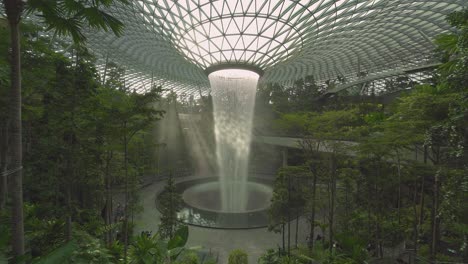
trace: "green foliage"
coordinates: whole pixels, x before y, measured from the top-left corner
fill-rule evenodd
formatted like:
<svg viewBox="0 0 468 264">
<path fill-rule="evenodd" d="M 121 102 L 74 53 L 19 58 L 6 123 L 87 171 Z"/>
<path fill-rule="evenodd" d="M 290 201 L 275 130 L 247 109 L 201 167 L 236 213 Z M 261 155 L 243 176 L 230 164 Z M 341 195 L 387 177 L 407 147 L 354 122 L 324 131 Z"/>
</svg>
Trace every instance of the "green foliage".
<svg viewBox="0 0 468 264">
<path fill-rule="evenodd" d="M 65 240 L 63 236 L 64 224 L 63 220 L 52 220 L 42 221 L 38 219 L 34 219 L 27 222 L 28 226 L 31 225 L 34 231 L 28 234 L 30 240 L 32 253 L 33 255 L 47 252 L 50 248 L 61 243 Z"/>
<path fill-rule="evenodd" d="M 281 115 L 280 119 L 275 121 L 276 127 L 280 133 L 286 133 L 289 135 L 295 135 L 310 136 L 316 139 L 324 140 L 329 139 L 346 140 L 350 140 L 358 138 L 361 132 L 359 128 L 365 124 L 364 115 L 359 108 L 356 107 L 352 109 L 325 111 L 326 112 L 290 113 Z"/>
<path fill-rule="evenodd" d="M 228 264 L 248 264 L 248 257 L 247 253 L 242 250 L 238 249 L 230 252 L 228 260 Z"/>
<path fill-rule="evenodd" d="M 370 253 L 379 256 L 378 246 L 392 247 L 404 240 L 419 246 L 422 255 L 429 256 L 429 245 L 433 235 L 439 236 L 441 241 L 434 255 L 441 260 L 459 261 L 468 259 L 466 227 L 467 211 L 462 201 L 466 201 L 466 182 L 468 155 L 468 140 L 466 130 L 468 126 L 468 98 L 467 94 L 468 72 L 468 10 L 463 9 L 448 16 L 448 22 L 456 29 L 450 34 L 441 35 L 436 41 L 438 55 L 445 64 L 435 72 L 431 84 L 418 85 L 398 98 L 393 104 L 384 108 L 380 104 L 348 103 L 346 107 L 318 107 L 315 113 L 302 110 L 288 110 L 285 101 L 282 113 L 274 124 L 279 134 L 291 136 L 302 136 L 305 164 L 330 164 L 320 173 L 319 184 L 326 184 L 327 189 L 317 190 L 318 197 L 312 206 L 320 206 L 323 210 L 334 213 L 335 223 L 321 223 L 330 231 L 334 230 L 341 249 L 331 252 L 327 249 L 314 248 L 312 257 L 322 263 L 363 263 L 369 256 L 362 249 L 368 244 L 376 248 Z M 276 224 L 285 223 L 284 215 L 290 205 L 286 201 L 288 194 L 284 182 L 278 182 L 275 187 L 270 214 Z M 394 88 L 412 86 L 411 80 L 396 77 L 386 88 Z M 342 143 L 332 140 L 351 140 L 360 143 L 355 147 L 349 148 Z M 431 214 L 441 220 L 440 229 L 436 230 L 431 222 Z M 335 170 L 331 169 L 331 156 L 340 154 Z M 421 160 L 424 148 L 426 164 L 413 162 L 414 156 Z M 332 154 L 319 153 L 318 146 L 327 147 Z M 342 160 L 348 153 L 353 155 L 352 161 Z M 338 185 L 335 197 L 333 186 L 334 179 Z M 332 207 L 333 196 L 336 200 L 336 207 Z M 438 184 L 438 194 L 433 188 Z M 316 243 L 317 248 L 323 243 Z M 333 218 L 329 213 L 328 220 Z"/>
<path fill-rule="evenodd" d="M 313 139 L 340 155 L 336 164 L 331 163 L 330 155 L 306 154 L 306 164 L 322 164 L 319 181 L 318 200 L 305 202 L 310 196 L 310 187 L 297 179 L 309 175 L 309 166 L 288 167 L 279 171 L 270 210 L 271 228 L 286 223 L 288 213 L 301 211 L 313 204 L 325 212 L 335 212 L 337 220 L 332 224 L 317 221 L 313 224 L 324 231 L 335 230 L 335 238 L 341 248 L 327 248 L 327 243 L 317 243 L 311 252 L 299 250 L 288 257 L 270 251 L 260 258 L 259 263 L 309 263 L 311 258 L 322 263 L 363 263 L 369 259 L 364 245 L 381 242 L 385 246 L 392 246 L 404 240 L 420 244 L 419 254 L 429 256 L 428 239 L 431 235 L 430 210 L 441 220 L 441 239 L 457 256 L 448 256 L 441 250 L 436 254 L 439 260 L 461 261 L 467 254 L 467 184 L 468 70 L 468 12 L 465 8 L 450 15 L 447 20 L 454 28 L 453 33 L 442 35 L 436 39 L 437 51 L 444 63 L 435 75 L 435 84 L 420 85 L 399 98 L 394 105 L 385 109 L 379 104 L 349 103 L 344 107 L 322 107 L 315 99 L 323 89 L 310 77 L 298 81 L 289 89 L 274 84 L 259 88 L 258 104 L 281 117 L 274 124 L 279 133 Z M 25 205 L 26 231 L 32 255 L 37 263 L 108 263 L 122 261 L 123 244 L 115 242 L 106 249 L 96 237 L 121 227 L 121 222 L 104 226 L 100 213 L 108 179 L 111 186 L 130 181 L 132 191 L 129 208 L 136 209 L 137 198 L 134 192 L 148 162 L 140 162 L 149 152 L 140 153 L 141 145 L 154 146 L 155 142 L 146 145 L 150 126 L 164 113 L 153 108 L 154 101 L 160 100 L 161 87 L 154 87 L 144 95 L 130 91 L 124 84 L 125 70 L 112 62 L 108 62 L 106 80 L 100 80 L 94 65 L 95 58 L 83 47 L 71 46 L 67 55 L 56 52 L 50 46 L 62 49 L 69 44 L 37 33 L 43 29 L 30 25 L 22 25 L 23 93 L 23 103 L 25 196 L 31 202 Z M 161 202 L 163 213 L 160 235 L 136 237 L 130 248 L 128 261 L 132 263 L 200 263 L 194 252 L 183 254 L 188 236 L 188 227 L 175 230 L 178 224 L 176 217 L 181 200 L 170 177 Z M 43 14 L 46 22 L 57 35 L 70 34 L 77 43 L 84 40 L 81 30 L 86 26 L 120 32 L 122 25 L 103 11 L 112 3 L 125 1 L 51 1 L 28 1 L 29 8 Z M 9 78 L 8 41 L 6 27 L 0 27 L 0 127 L 6 127 Z M 412 164 L 404 154 L 416 147 L 428 149 L 427 157 L 434 165 Z M 6 259 L 10 234 L 3 216 L 0 223 L 0 262 Z M 360 146 L 354 149 L 357 158 L 351 162 L 340 158 L 349 153 L 345 145 L 331 140 L 359 140 Z M 62 216 L 69 216 L 73 218 L 75 232 L 73 241 L 65 242 L 65 222 Z M 399 89 L 410 84 L 409 80 L 398 77 L 385 84 L 390 89 Z M 233 251 L 229 263 L 247 263 L 247 254 L 241 251 Z M 434 196 L 434 180 L 440 179 L 440 194 Z M 128 160 L 128 178 L 123 177 L 123 165 Z M 71 185 L 71 203 L 67 203 L 65 193 Z M 338 206 L 331 206 L 334 190 Z M 441 205 L 436 210 L 431 203 L 436 201 Z M 172 93 L 167 100 L 177 100 Z M 211 108 L 208 96 L 205 107 Z M 330 169 L 329 164 L 337 166 Z"/>
<path fill-rule="evenodd" d="M 148 236 L 145 234 L 137 237 L 132 245 L 129 250 L 130 263 L 139 264 L 164 263 L 166 259 L 167 249 L 165 244 L 161 242 L 161 240 L 158 234 L 152 236 Z"/>
<path fill-rule="evenodd" d="M 282 114 L 280 119 L 275 120 L 275 126 L 277 130 L 288 135 L 302 135 L 307 134 L 310 121 L 310 118 L 312 118 L 317 114 L 313 113 L 290 113 L 286 114 Z"/>
<path fill-rule="evenodd" d="M 218 262 L 214 259 L 210 258 L 210 259 L 203 261 L 203 263 L 201 264 L 217 264 Z"/>
<path fill-rule="evenodd" d="M 108 249 L 103 246 L 100 240 L 92 236 L 85 232 L 76 231 L 74 238 L 77 242 L 79 249 L 74 251 L 70 259 L 70 263 L 96 263 L 94 264 L 103 263 L 112 263 L 112 257 L 109 252 Z"/>
<path fill-rule="evenodd" d="M 39 12 L 43 18 L 48 30 L 53 29 L 57 35 L 62 36 L 67 35 L 71 35 L 74 41 L 78 43 L 81 43 L 87 40 L 82 29 L 88 26 L 97 29 L 101 29 L 105 31 L 111 31 L 117 35 L 121 35 L 124 24 L 109 13 L 106 12 L 106 8 L 108 8 L 117 2 L 124 3 L 129 3 L 125 0 L 120 0 L 110 1 L 106 0 L 90 1 L 65 1 L 57 0 L 53 1 L 33 0 L 28 2 L 27 9 L 29 13 L 35 12 Z"/>
<path fill-rule="evenodd" d="M 152 235 L 142 234 L 136 238 L 134 242 L 131 246 L 129 252 L 130 263 L 140 264 L 155 263 L 165 263 L 170 261 L 174 261 L 186 250 L 185 247 L 188 237 L 188 229 L 186 226 L 176 230 L 174 237 L 168 241 L 163 240 L 159 234 Z"/>
<path fill-rule="evenodd" d="M 466 91 L 468 76 L 467 70 L 468 66 L 468 9 L 465 9 L 454 12 L 448 15 L 447 20 L 455 29 L 454 33 L 443 35 L 437 38 L 435 43 L 438 45 L 438 50 L 445 63 L 441 66 L 440 71 L 441 74 L 440 85 L 444 86 L 453 91 Z"/>
<path fill-rule="evenodd" d="M 258 260 L 258 264 L 275 264 L 279 263 L 279 257 L 280 259 L 279 253 L 272 249 L 268 249 L 264 254 L 260 256 Z"/>
<path fill-rule="evenodd" d="M 167 182 L 167 183 L 161 195 L 158 196 L 159 200 L 161 215 L 160 223 L 159 228 L 159 232 L 163 238 L 167 238 L 170 239 L 174 237 L 178 237 L 178 234 L 173 233 L 180 224 L 177 218 L 177 213 L 182 209 L 182 205 L 183 201 L 181 195 L 176 189 L 171 172 Z M 179 234 L 179 237 L 184 237 L 183 234 Z M 182 228 L 181 231 L 186 229 Z"/>
<path fill-rule="evenodd" d="M 111 263 L 111 257 L 107 249 L 102 246 L 100 241 L 85 232 L 78 231 L 74 233 L 74 239 L 55 249 L 47 255 L 39 258 L 32 263 L 42 264 L 63 263 Z"/>
<path fill-rule="evenodd" d="M 187 253 L 182 255 L 176 262 L 173 263 L 180 264 L 199 264 L 200 262 L 198 255 L 194 252 L 191 251 Z"/>
<path fill-rule="evenodd" d="M 318 139 L 332 139 L 343 140 L 355 138 L 355 128 L 359 126 L 363 123 L 362 117 L 358 116 L 358 109 L 354 109 L 350 110 L 344 110 L 330 111 L 324 112 L 314 118 L 310 120 L 308 128 L 309 134 Z"/>
<path fill-rule="evenodd" d="M 116 240 L 108 247 L 109 254 L 112 256 L 112 262 L 119 262 L 123 261 L 124 250 L 124 246 L 120 241 Z"/>
<path fill-rule="evenodd" d="M 288 257 L 289 256 L 280 255 L 277 251 L 270 249 L 269 249 L 261 256 L 260 257 L 258 261 L 258 264 L 301 264 L 314 263 L 313 260 L 306 255 L 301 253 L 304 250 L 299 249 L 294 251 L 292 255 Z"/>
<path fill-rule="evenodd" d="M 42 28 L 26 24 L 22 26 L 22 73 L 23 81 L 22 94 L 23 98 L 24 186 L 25 197 L 28 202 L 25 206 L 25 231 L 32 258 L 46 255 L 65 242 L 65 217 L 71 216 L 74 229 L 82 229 L 93 235 L 99 236 L 108 231 L 118 228 L 118 224 L 105 226 L 102 216 L 102 202 L 105 198 L 105 180 L 110 179 L 110 187 L 125 182 L 122 169 L 124 148 L 120 142 L 124 135 L 128 137 L 129 145 L 128 161 L 131 174 L 128 179 L 132 185 L 136 186 L 145 166 L 152 161 L 140 162 L 147 153 L 132 145 L 131 139 L 140 143 L 145 133 L 163 113 L 151 106 L 160 99 L 161 87 L 155 87 L 144 94 L 131 93 L 124 84 L 120 69 L 116 66 L 108 71 L 107 83 L 102 83 L 94 65 L 95 59 L 84 47 L 74 46 L 38 33 Z M 6 104 L 9 78 L 5 75 L 9 67 L 8 52 L 8 32 L 4 27 L 0 27 L 0 124 L 2 128 L 7 118 L 1 118 L 6 111 Z M 41 9 L 49 7 L 40 4 L 62 5 L 64 1 L 54 1 L 46 3 L 42 1 L 30 1 L 28 3 Z M 104 8 L 113 1 L 92 1 L 90 8 L 94 5 Z M 90 261 L 105 262 L 90 252 L 86 253 Z M 118 253 L 120 245 L 116 245 L 114 260 L 119 258 Z M 68 48 L 66 56 L 55 50 Z M 132 199 L 129 209 L 136 208 L 136 200 Z M 69 204 L 67 201 L 66 190 L 71 190 Z M 148 145 L 153 144 L 155 139 L 147 139 Z M 81 0 L 80 6 L 86 3 Z"/>
<path fill-rule="evenodd" d="M 168 245 L 168 249 L 173 249 L 177 248 L 184 247 L 188 240 L 188 236 L 189 232 L 188 226 L 182 226 L 176 230 L 173 237 L 170 239 Z"/>
<path fill-rule="evenodd" d="M 0 263 L 8 263 L 7 252 L 11 235 L 10 233 L 10 229 L 8 228 L 9 218 L 3 215 L 3 211 L 1 214 L 0 212 Z"/>
<path fill-rule="evenodd" d="M 345 255 L 356 263 L 364 263 L 368 258 L 368 253 L 366 249 L 367 242 L 365 239 L 361 238 L 350 232 L 346 233 L 341 233 L 336 235 L 336 239 L 341 248 L 340 251 Z"/>
<path fill-rule="evenodd" d="M 319 105 L 318 97 L 323 93 L 325 87 L 317 84 L 313 76 L 306 76 L 305 78 L 296 80 L 292 86 L 288 87 L 284 87 L 276 83 L 258 86 L 257 97 L 257 107 L 259 106 L 264 109 L 270 109 L 277 113 L 282 113 L 310 111 L 316 110 Z"/>
<path fill-rule="evenodd" d="M 101 236 L 108 232 L 112 232 L 113 231 L 122 229 L 122 222 L 117 222 L 107 225 L 100 225 L 96 233 L 94 234 L 97 236 Z"/>
<path fill-rule="evenodd" d="M 299 214 L 303 211 L 306 204 L 307 191 L 304 187 L 304 183 L 310 178 L 310 173 L 308 168 L 304 166 L 289 166 L 280 169 L 275 180 L 274 190 L 271 207 L 270 208 L 270 216 L 280 219 L 280 222 L 284 221 L 287 217 L 288 213 L 295 216 Z"/>
<path fill-rule="evenodd" d="M 34 263 L 41 264 L 64 263 L 68 263 L 68 261 L 70 257 L 77 248 L 78 247 L 76 241 L 72 240 L 73 241 L 68 242 L 64 245 L 56 249 L 49 254 L 41 258 L 36 262 Z"/>
</svg>

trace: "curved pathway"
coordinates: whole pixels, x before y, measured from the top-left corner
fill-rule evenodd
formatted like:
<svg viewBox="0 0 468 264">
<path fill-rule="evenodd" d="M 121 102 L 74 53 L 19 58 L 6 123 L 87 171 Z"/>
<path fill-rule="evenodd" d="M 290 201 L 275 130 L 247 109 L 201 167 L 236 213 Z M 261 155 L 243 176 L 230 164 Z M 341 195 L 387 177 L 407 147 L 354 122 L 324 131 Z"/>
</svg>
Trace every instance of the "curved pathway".
<svg viewBox="0 0 468 264">
<path fill-rule="evenodd" d="M 267 249 L 276 248 L 281 244 L 281 235 L 270 232 L 265 228 L 242 230 L 213 229 L 191 226 L 189 226 L 189 239 L 187 245 L 188 247 L 201 246 L 204 251 L 212 253 L 217 256 L 220 264 L 227 263 L 229 252 L 235 249 L 241 249 L 247 252 L 249 256 L 249 264 L 256 264 L 258 257 L 264 253 Z M 134 219 L 135 226 L 134 230 L 136 235 L 143 231 L 150 231 L 157 233 L 160 216 L 155 204 L 156 195 L 161 191 L 166 182 L 155 182 L 139 190 L 140 199 L 140 203 L 143 207 L 143 211 L 137 214 Z M 305 220 L 301 220 L 299 226 L 299 243 L 304 243 L 309 230 Z M 291 226 L 291 247 L 294 243 L 295 222 Z M 184 179 L 195 178 L 190 177 Z"/>
</svg>

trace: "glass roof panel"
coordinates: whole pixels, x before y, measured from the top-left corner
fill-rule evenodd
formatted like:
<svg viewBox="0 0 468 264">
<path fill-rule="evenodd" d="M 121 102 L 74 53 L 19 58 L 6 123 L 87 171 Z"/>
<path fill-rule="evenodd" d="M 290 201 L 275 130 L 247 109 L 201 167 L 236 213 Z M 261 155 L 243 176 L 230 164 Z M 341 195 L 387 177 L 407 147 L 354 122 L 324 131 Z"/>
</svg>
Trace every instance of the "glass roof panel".
<svg viewBox="0 0 468 264">
<path fill-rule="evenodd" d="M 312 74 L 318 82 L 336 78 L 338 74 L 355 79 L 358 69 L 365 68 L 369 74 L 395 70 L 395 67 L 411 67 L 434 63 L 428 60 L 433 50 L 433 45 L 430 41 L 437 35 L 450 29 L 444 18 L 451 12 L 468 6 L 468 0 L 417 0 L 411 1 L 391 0 L 223 0 L 139 0 L 130 2 L 129 6 L 115 6 L 109 11 L 127 25 L 124 34 L 120 39 L 110 33 L 89 31 L 90 47 L 105 58 L 123 64 L 141 80 L 150 79 L 176 83 L 184 91 L 197 92 L 208 89 L 208 80 L 203 70 L 213 65 L 227 63 L 251 64 L 265 71 L 261 82 L 288 82 Z"/>
</svg>

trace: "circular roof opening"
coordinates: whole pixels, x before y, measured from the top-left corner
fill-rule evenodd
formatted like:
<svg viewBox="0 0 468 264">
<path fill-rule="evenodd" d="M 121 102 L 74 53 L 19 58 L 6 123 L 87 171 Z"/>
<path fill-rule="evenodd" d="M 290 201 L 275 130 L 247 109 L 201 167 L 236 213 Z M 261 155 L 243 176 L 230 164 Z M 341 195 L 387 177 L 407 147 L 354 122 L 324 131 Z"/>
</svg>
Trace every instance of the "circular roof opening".
<svg viewBox="0 0 468 264">
<path fill-rule="evenodd" d="M 162 32 L 172 42 L 182 55 L 194 63 L 205 69 L 213 65 L 224 63 L 251 64 L 264 69 L 286 60 L 293 56 L 294 52 L 302 48 L 304 34 L 311 32 L 311 27 L 304 26 L 313 22 L 313 17 L 305 6 L 295 1 L 266 1 L 213 0 L 181 1 L 166 0 L 150 3 L 141 0 L 137 3 L 150 11 L 154 9 L 153 20 L 153 26 L 162 28 Z"/>
</svg>

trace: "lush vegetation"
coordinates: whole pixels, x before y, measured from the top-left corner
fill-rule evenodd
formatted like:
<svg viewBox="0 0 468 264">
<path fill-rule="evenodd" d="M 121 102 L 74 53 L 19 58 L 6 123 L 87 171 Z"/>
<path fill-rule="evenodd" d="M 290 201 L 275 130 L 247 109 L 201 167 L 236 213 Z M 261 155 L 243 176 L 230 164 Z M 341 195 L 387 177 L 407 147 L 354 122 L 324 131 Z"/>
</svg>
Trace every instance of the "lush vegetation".
<svg viewBox="0 0 468 264">
<path fill-rule="evenodd" d="M 0 194 L 0 259 L 18 262 L 51 263 L 114 263 L 118 262 L 153 263 L 155 259 L 175 258 L 180 255 L 183 260 L 188 253 L 181 254 L 188 235 L 186 227 L 176 231 L 175 226 L 169 234 L 163 232 L 152 235 L 144 233 L 133 238 L 132 223 L 133 215 L 139 210 L 137 190 L 145 176 L 156 174 L 154 150 L 158 143 L 153 134 L 155 123 L 165 112 L 154 107 L 154 103 L 161 100 L 161 87 L 153 87 L 144 94 L 136 93 L 125 86 L 123 69 L 110 62 L 106 66 L 106 75 L 99 77 L 95 66 L 95 58 L 86 49 L 79 45 L 68 47 L 70 43 L 62 43 L 56 40 L 51 47 L 52 38 L 38 34 L 44 29 L 28 24 L 22 24 L 21 33 L 23 81 L 22 90 L 23 159 L 24 197 L 25 254 L 14 258 L 11 249 L 12 233 L 8 223 L 13 221 L 10 209 L 12 205 L 11 191 L 8 187 L 8 173 L 13 167 L 9 159 L 11 151 L 8 147 L 9 135 L 9 73 L 9 32 L 3 19 L 0 29 L 0 86 L 1 140 L 0 167 L 2 172 Z M 55 52 L 59 47 L 68 48 L 66 52 Z"/>
<path fill-rule="evenodd" d="M 160 208 L 161 215 L 159 228 L 159 232 L 163 238 L 169 238 L 173 237 L 173 234 L 181 224 L 178 220 L 177 213 L 181 210 L 182 206 L 182 199 L 181 194 L 177 192 L 172 174 L 170 174 L 165 187 L 161 194 L 157 199 L 159 200 Z"/>
<path fill-rule="evenodd" d="M 248 257 L 247 253 L 241 250 L 234 250 L 230 252 L 228 260 L 228 264 L 248 264 Z"/>
<path fill-rule="evenodd" d="M 423 259 L 443 261 L 468 262 L 468 210 L 466 203 L 468 196 L 468 85 L 468 11 L 464 10 L 450 15 L 447 20 L 456 29 L 455 33 L 440 36 L 436 41 L 438 48 L 436 53 L 444 63 L 433 75 L 434 84 L 418 84 L 410 92 L 405 92 L 390 105 L 385 106 L 368 100 L 356 103 L 341 103 L 336 101 L 316 104 L 314 110 L 296 100 L 309 100 L 313 97 L 302 97 L 290 92 L 290 96 L 280 95 L 274 86 L 265 86 L 262 100 L 276 112 L 274 126 L 281 134 L 302 137 L 302 155 L 294 155 L 289 161 L 292 166 L 282 168 L 278 173 L 271 208 L 271 230 L 283 233 L 282 247 L 278 258 L 276 252 L 267 252 L 263 259 L 277 259 L 267 263 L 281 263 L 281 258 L 294 258 L 308 263 L 308 257 L 323 263 L 360 263 L 371 258 L 400 257 L 407 255 Z M 290 237 L 294 231 L 284 227 L 300 214 L 306 217 L 312 227 L 308 239 L 308 245 L 291 245 Z M 387 256 L 384 251 L 399 248 L 403 242 L 406 246 L 397 255 Z M 298 82 L 299 87 L 307 87 L 302 83 Z"/>
<path fill-rule="evenodd" d="M 44 36 L 44 28 L 28 23 L 20 23 L 21 12 L 13 1 L 3 0 L 9 19 L 0 19 L 0 261 L 35 263 L 211 263 L 211 260 L 200 261 L 198 250 L 185 248 L 189 230 L 175 219 L 181 203 L 171 174 L 160 201 L 162 216 L 158 233 L 144 232 L 134 237 L 132 218 L 139 211 L 137 190 L 146 177 L 160 171 L 155 152 L 159 145 L 153 133 L 164 113 L 155 103 L 177 101 L 178 107 L 201 112 L 203 122 L 212 122 L 210 97 L 201 97 L 201 104 L 197 106 L 193 97 L 172 94 L 162 99 L 163 88 L 154 86 L 144 93 L 137 93 L 125 86 L 125 69 L 106 61 L 104 74 L 98 74 L 94 55 L 81 45 L 86 40 L 81 30 L 85 25 L 119 34 L 123 24 L 104 13 L 81 12 L 84 2 L 96 12 L 115 1 L 49 1 L 29 1 L 28 10 L 42 13 L 44 21 L 57 34 Z M 302 137 L 301 150 L 290 156 L 289 166 L 280 169 L 277 174 L 270 213 L 270 231 L 282 233 L 281 249 L 266 251 L 258 263 L 362 263 L 371 259 L 409 255 L 430 260 L 468 262 L 468 210 L 466 206 L 468 187 L 468 10 L 451 14 L 447 21 L 456 29 L 454 33 L 440 36 L 436 41 L 438 48 L 434 53 L 445 63 L 433 73 L 430 84 L 421 84 L 404 93 L 391 105 L 376 103 L 372 100 L 346 101 L 346 96 L 325 100 L 321 96 L 325 90 L 335 86 L 333 81 L 318 86 L 311 76 L 297 81 L 290 89 L 275 84 L 261 87 L 258 94 L 256 127 L 261 131 L 275 131 L 277 135 Z M 300 216 L 305 218 L 310 228 L 307 244 L 301 245 L 297 227 Z M 229 255 L 228 263 L 247 263 L 247 252 L 236 250 Z M 390 90 L 405 86 L 409 82 L 401 77 L 387 83 Z M 385 251 L 399 247 L 403 242 L 407 248 L 397 256 L 388 256 Z M 55 36 L 70 35 L 75 43 L 63 42 Z M 206 125 L 204 134 L 213 135 Z M 296 230 L 290 227 L 296 220 Z M 340 76 L 337 82 L 346 83 Z"/>
</svg>

